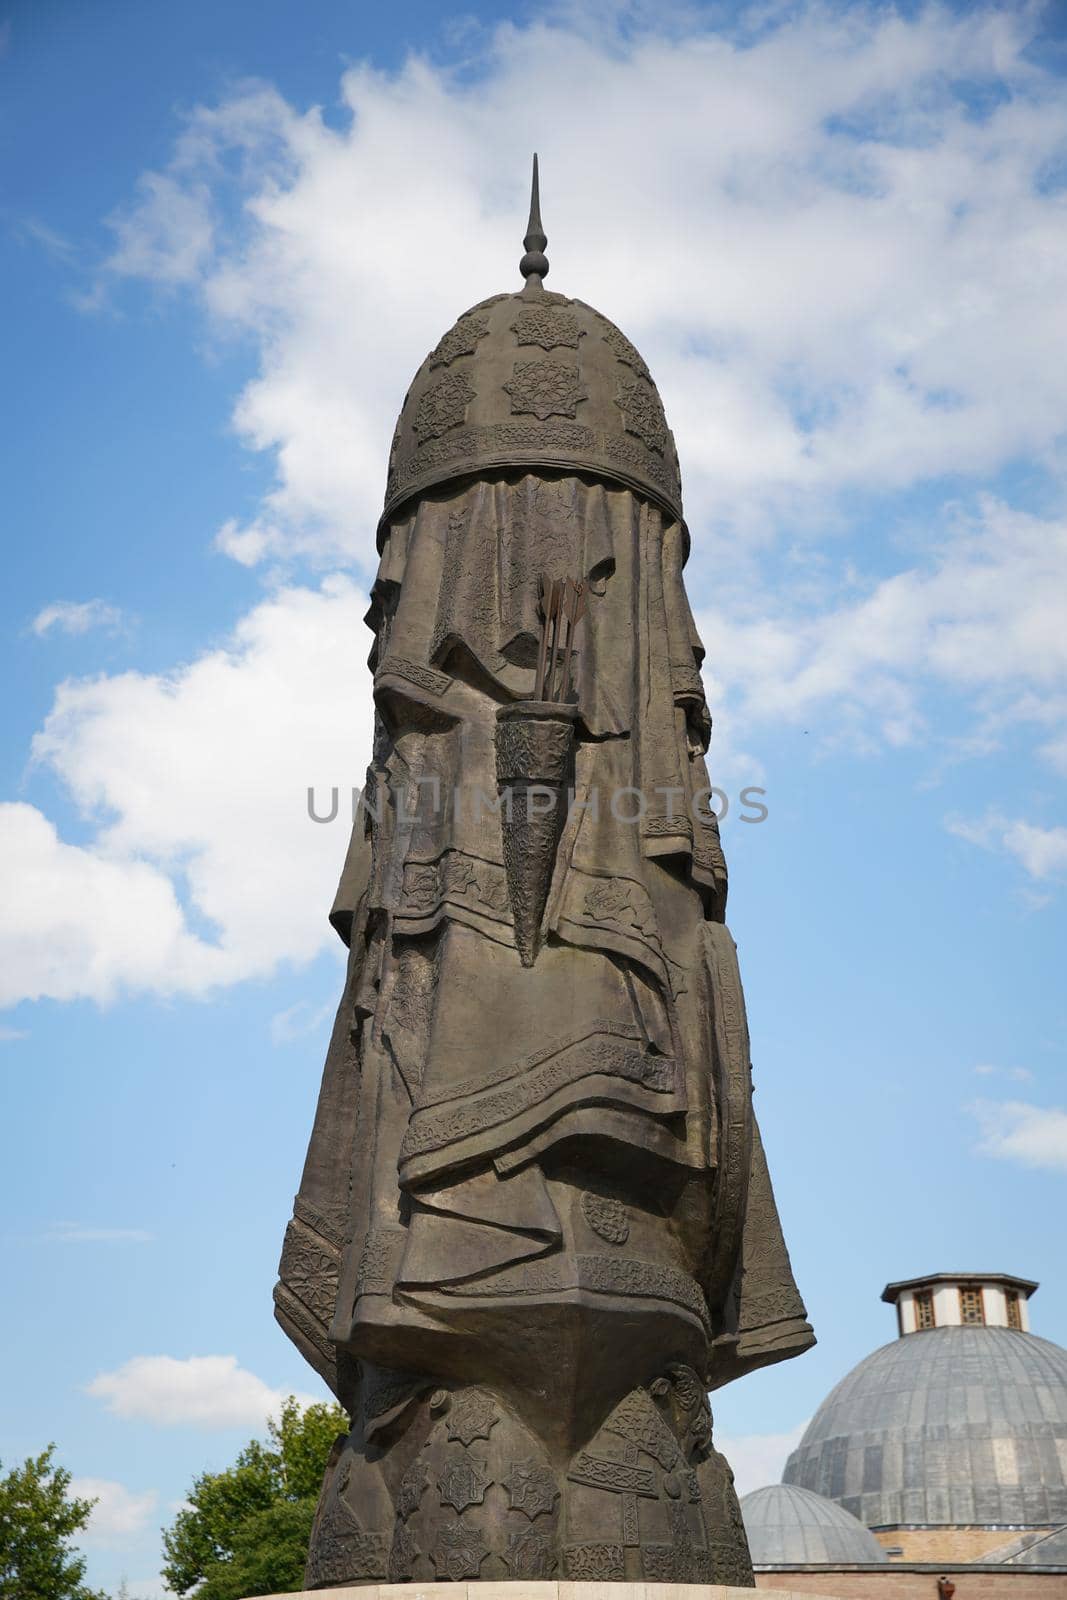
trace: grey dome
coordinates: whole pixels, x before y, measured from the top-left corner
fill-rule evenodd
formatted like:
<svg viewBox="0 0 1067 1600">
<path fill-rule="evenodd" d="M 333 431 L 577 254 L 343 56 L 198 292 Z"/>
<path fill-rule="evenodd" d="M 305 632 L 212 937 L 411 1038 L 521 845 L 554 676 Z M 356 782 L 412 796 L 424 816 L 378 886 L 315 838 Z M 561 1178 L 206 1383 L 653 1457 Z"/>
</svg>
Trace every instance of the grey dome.
<svg viewBox="0 0 1067 1600">
<path fill-rule="evenodd" d="M 782 1484 L 757 1489 L 741 1498 L 740 1505 L 754 1565 L 772 1566 L 813 1563 L 834 1565 L 888 1561 L 883 1548 L 865 1526 L 834 1502 L 803 1488 Z"/>
<path fill-rule="evenodd" d="M 835 1500 L 869 1527 L 908 1525 L 1047 1526 L 1067 1522 L 1067 1350 L 1026 1332 L 988 1326 L 951 1326 L 909 1334 L 875 1351 L 858 1365 L 829 1393 L 788 1461 L 782 1478 Z"/>
</svg>

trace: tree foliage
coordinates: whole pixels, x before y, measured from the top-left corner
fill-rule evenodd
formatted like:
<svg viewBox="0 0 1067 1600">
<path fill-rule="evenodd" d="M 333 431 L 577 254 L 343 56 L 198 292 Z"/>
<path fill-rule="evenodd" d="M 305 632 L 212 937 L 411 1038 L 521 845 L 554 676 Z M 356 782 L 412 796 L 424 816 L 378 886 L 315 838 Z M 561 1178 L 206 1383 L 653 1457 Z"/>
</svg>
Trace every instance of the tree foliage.
<svg viewBox="0 0 1067 1600">
<path fill-rule="evenodd" d="M 339 1406 L 319 1403 L 302 1410 L 292 1396 L 283 1405 L 279 1421 L 269 1421 L 269 1441 L 253 1440 L 242 1450 L 232 1468 L 196 1477 L 185 1508 L 163 1535 L 165 1561 L 162 1573 L 170 1589 L 183 1596 L 196 1587 L 196 1600 L 244 1600 L 248 1596 L 301 1590 L 313 1517 L 329 1452 L 337 1435 L 348 1431 L 348 1419 Z"/>
<path fill-rule="evenodd" d="M 55 1446 L 50 1444 L 46 1450 L 0 1477 L 0 1600 L 105 1600 L 104 1596 L 82 1584 L 86 1561 L 72 1546 L 73 1537 L 85 1527 L 95 1501 L 68 1497 L 71 1474 L 53 1461 Z"/>
</svg>

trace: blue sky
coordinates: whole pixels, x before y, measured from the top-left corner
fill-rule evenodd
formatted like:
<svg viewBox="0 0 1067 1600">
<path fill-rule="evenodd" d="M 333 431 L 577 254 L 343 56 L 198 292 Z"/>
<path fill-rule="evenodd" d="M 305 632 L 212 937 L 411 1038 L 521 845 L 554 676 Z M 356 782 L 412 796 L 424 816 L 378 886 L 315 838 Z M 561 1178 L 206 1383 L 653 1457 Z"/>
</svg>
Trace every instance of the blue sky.
<svg viewBox="0 0 1067 1600">
<path fill-rule="evenodd" d="M 1034 1329 L 1067 1342 L 1062 1226 L 1067 1155 L 1063 982 L 1067 854 L 1067 621 L 1064 7 L 484 7 L 239 4 L 168 7 L 42 0 L 3 7 L 0 257 L 8 330 L 3 744 L 0 1063 L 6 1323 L 0 1458 L 16 1460 L 55 1438 L 63 1461 L 101 1497 L 87 1549 L 96 1582 L 158 1594 L 158 1532 L 198 1470 L 225 1465 L 283 1393 L 319 1390 L 270 1317 L 270 1292 L 342 969 L 325 917 L 345 847 L 344 827 L 308 821 L 305 789 L 359 783 L 370 725 L 364 611 L 389 435 L 411 373 L 461 309 L 516 282 L 530 149 L 539 148 L 553 285 L 594 303 L 626 328 L 653 367 L 679 444 L 693 546 L 689 587 L 708 651 L 713 777 L 736 802 L 723 827 L 751 1019 L 759 1111 L 795 1267 L 821 1342 L 813 1353 L 719 1395 L 716 1422 L 747 1489 L 776 1474 L 791 1436 L 839 1375 L 894 1330 L 882 1283 L 928 1270 L 997 1268 L 1040 1278 Z M 741 822 L 735 796 L 747 782 L 767 789 L 768 820 Z"/>
</svg>

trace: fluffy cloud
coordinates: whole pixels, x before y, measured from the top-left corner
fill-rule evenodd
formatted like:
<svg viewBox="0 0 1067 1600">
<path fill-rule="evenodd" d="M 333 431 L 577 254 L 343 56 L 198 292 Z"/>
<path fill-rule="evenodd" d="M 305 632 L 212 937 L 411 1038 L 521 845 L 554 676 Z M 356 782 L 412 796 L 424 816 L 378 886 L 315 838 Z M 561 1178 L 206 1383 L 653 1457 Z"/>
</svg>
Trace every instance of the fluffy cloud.
<svg viewBox="0 0 1067 1600">
<path fill-rule="evenodd" d="M 711 671 L 730 698 L 733 715 L 744 721 L 798 722 L 830 706 L 836 723 L 853 723 L 893 745 L 910 741 L 923 729 L 923 697 L 938 689 L 982 701 L 984 734 L 994 740 L 1007 716 L 1045 728 L 1055 719 L 1067 719 L 1067 636 L 1062 625 L 1062 594 L 1067 591 L 1067 523 L 1027 515 L 987 496 L 974 517 L 958 517 L 958 526 L 912 565 L 885 578 L 866 580 L 853 571 L 813 581 L 801 573 L 777 595 L 761 590 L 731 597 L 730 606 L 705 611 L 699 621 L 711 649 Z"/>
<path fill-rule="evenodd" d="M 1039 881 L 1062 878 L 1067 872 L 1067 828 L 1061 826 L 1041 827 L 1022 819 L 1009 819 L 994 810 L 977 820 L 950 818 L 946 824 L 950 832 L 981 848 L 1002 851 L 1016 859 L 1031 878 Z"/>
<path fill-rule="evenodd" d="M 1067 369 L 1059 358 L 1067 323 L 1061 287 L 1067 265 L 1060 193 L 1050 180 L 1067 128 L 1061 84 L 1028 56 L 1030 11 L 927 8 L 907 19 L 875 6 L 791 8 L 777 24 L 752 10 L 727 30 L 690 12 L 659 13 L 653 29 L 593 9 L 489 32 L 463 75 L 418 56 L 392 74 L 357 65 L 344 75 L 342 128 L 258 85 L 190 113 L 167 171 L 146 176 L 142 196 L 121 218 L 110 274 L 192 285 L 222 333 L 252 334 L 260 349 L 259 371 L 239 397 L 235 422 L 250 447 L 275 453 L 278 483 L 251 524 L 223 528 L 221 546 L 246 563 L 293 550 L 366 560 L 391 425 L 407 376 L 464 305 L 515 282 L 531 136 L 528 107 L 536 105 L 554 283 L 595 302 L 624 326 L 652 362 L 678 433 L 694 521 L 763 522 L 770 513 L 826 512 L 826 497 L 849 487 L 897 488 L 953 472 L 983 478 L 1014 458 L 1054 451 L 1067 405 Z"/>
<path fill-rule="evenodd" d="M 189 1425 L 204 1428 L 258 1427 L 279 1410 L 287 1392 L 273 1389 L 260 1378 L 240 1366 L 235 1356 L 210 1356 L 179 1359 L 162 1355 L 133 1357 L 113 1372 L 100 1374 L 87 1385 L 86 1392 L 104 1401 L 109 1411 L 119 1417 L 162 1425 Z M 301 1404 L 309 1404 L 316 1397 L 297 1395 Z"/>
<path fill-rule="evenodd" d="M 806 1419 L 787 1432 L 776 1434 L 755 1434 L 730 1437 L 716 1435 L 716 1447 L 725 1454 L 734 1472 L 737 1491 L 741 1496 L 763 1486 L 779 1482 L 788 1456 L 798 1444 L 808 1424 Z"/>
<path fill-rule="evenodd" d="M 121 626 L 122 614 L 117 608 L 101 599 L 97 598 L 85 602 L 59 601 L 46 606 L 34 618 L 31 624 L 32 630 L 39 638 L 56 631 L 72 635 L 80 635 L 96 628 L 103 628 L 114 632 Z"/>
<path fill-rule="evenodd" d="M 923 10 L 909 19 L 855 6 L 792 9 L 780 23 L 744 17 L 731 34 L 682 12 L 625 32 L 594 11 L 487 33 L 473 76 L 414 59 L 392 74 L 356 66 L 344 76 L 341 127 L 256 85 L 188 114 L 167 171 L 148 175 L 117 228 L 107 282 L 137 277 L 196 295 L 219 335 L 251 339 L 259 366 L 234 407 L 240 437 L 276 460 L 276 483 L 251 521 L 225 523 L 216 540 L 242 563 L 351 560 L 359 573 L 306 588 L 285 575 L 224 642 L 169 674 L 128 673 L 62 685 L 35 748 L 86 820 L 75 844 L 30 804 L 2 806 L 0 856 L 8 887 L 0 936 L 0 1005 L 39 996 L 109 1000 L 124 992 L 200 993 L 312 957 L 330 938 L 323 916 L 344 850 L 344 826 L 309 823 L 304 796 L 360 783 L 371 729 L 361 617 L 390 430 L 406 377 L 462 306 L 514 282 L 533 104 L 537 104 L 555 282 L 589 297 L 626 327 L 650 357 L 679 433 L 697 549 L 690 585 L 709 649 L 718 781 L 755 775 L 736 733 L 818 717 L 821 732 L 899 746 L 928 736 L 933 692 L 965 708 L 959 729 L 936 731 L 946 754 L 995 750 L 1006 726 L 1025 726 L 1048 766 L 1067 773 L 1067 647 L 1056 604 L 1067 583 L 1067 527 L 987 498 L 910 529 L 909 555 L 881 547 L 870 571 L 842 552 L 842 491 L 901 488 L 955 473 L 981 482 L 1021 455 L 1054 467 L 1067 399 L 1067 368 L 1061 359 L 1067 243 L 1050 165 L 1067 132 L 1061 86 L 1027 55 L 1028 12 Z M 978 839 L 1009 851 L 1032 877 L 1053 878 L 1063 867 L 1065 831 L 1016 818 Z M 71 625 L 79 606 L 64 601 L 38 615 L 39 632 Z M 774 540 L 789 521 L 804 535 L 780 555 Z M 698 552 L 716 549 L 714 592 Z"/>
<path fill-rule="evenodd" d="M 96 830 L 87 844 L 66 844 L 38 809 L 22 803 L 1 806 L 0 849 L 7 892 L 0 934 L 0 1005 L 34 997 L 112 999 L 125 990 L 191 994 L 270 971 L 280 962 L 307 960 L 334 938 L 325 920 L 346 846 L 351 789 L 361 783 L 368 757 L 371 713 L 365 667 L 364 594 L 346 579 L 336 577 L 317 590 L 289 587 L 265 600 L 242 620 L 231 639 L 167 677 L 130 673 L 63 684 L 34 748 L 35 759 L 53 769 Z M 307 814 L 308 787 L 323 795 L 336 786 L 344 797 L 333 825 L 316 825 Z"/>
<path fill-rule="evenodd" d="M 87 1543 L 106 1545 L 121 1544 L 145 1530 L 156 1509 L 158 1498 L 157 1491 L 133 1492 L 117 1481 L 90 1477 L 74 1477 L 70 1483 L 71 1497 L 96 1501 L 82 1537 Z"/>
<path fill-rule="evenodd" d="M 970 1109 L 977 1121 L 980 1132 L 979 1152 L 1003 1160 L 1011 1161 L 1028 1168 L 1067 1171 L 1067 1111 L 1057 1108 L 1045 1108 L 1021 1101 L 994 1102 L 982 1100 L 975 1103 Z"/>
</svg>

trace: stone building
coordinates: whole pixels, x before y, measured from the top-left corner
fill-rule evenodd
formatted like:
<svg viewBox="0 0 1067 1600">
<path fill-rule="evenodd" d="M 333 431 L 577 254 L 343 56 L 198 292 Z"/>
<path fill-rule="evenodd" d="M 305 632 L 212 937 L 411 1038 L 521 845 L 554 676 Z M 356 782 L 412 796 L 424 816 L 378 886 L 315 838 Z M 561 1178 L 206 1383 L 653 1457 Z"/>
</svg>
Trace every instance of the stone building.
<svg viewBox="0 0 1067 1600">
<path fill-rule="evenodd" d="M 782 1484 L 746 1495 L 742 1507 L 760 1587 L 904 1600 L 954 1589 L 959 1600 L 979 1595 L 1067 1597 L 1067 1350 L 1031 1332 L 1028 1302 L 1039 1285 L 1007 1273 L 938 1273 L 888 1285 L 881 1297 L 897 1309 L 898 1337 L 861 1361 L 827 1395 L 786 1464 Z"/>
</svg>

